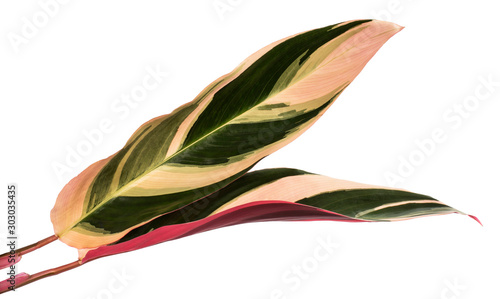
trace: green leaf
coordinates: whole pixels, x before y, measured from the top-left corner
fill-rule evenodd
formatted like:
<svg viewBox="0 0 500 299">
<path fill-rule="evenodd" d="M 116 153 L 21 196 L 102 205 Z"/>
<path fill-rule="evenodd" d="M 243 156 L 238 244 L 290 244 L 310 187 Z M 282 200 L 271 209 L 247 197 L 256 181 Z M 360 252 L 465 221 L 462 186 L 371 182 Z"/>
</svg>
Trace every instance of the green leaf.
<svg viewBox="0 0 500 299">
<path fill-rule="evenodd" d="M 61 192 L 51 213 L 55 233 L 64 243 L 79 248 L 93 248 L 117 241 L 131 230 L 146 223 L 159 216 L 184 206 L 221 188 L 242 175 L 261 159 L 291 142 L 311 126 L 325 111 L 351 82 L 382 45 L 402 27 L 392 23 L 372 20 L 359 20 L 337 24 L 301 33 L 274 43 L 253 54 L 233 71 L 212 83 L 193 100 L 169 114 L 148 121 L 135 132 L 123 148 L 113 155 L 92 165 L 67 184 Z"/>
</svg>

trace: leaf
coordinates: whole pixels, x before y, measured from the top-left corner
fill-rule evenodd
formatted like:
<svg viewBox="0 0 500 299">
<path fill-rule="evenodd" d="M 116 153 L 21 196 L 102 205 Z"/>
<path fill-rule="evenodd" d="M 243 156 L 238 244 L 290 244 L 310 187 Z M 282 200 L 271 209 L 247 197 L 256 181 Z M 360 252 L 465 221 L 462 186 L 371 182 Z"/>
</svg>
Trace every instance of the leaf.
<svg viewBox="0 0 500 299">
<path fill-rule="evenodd" d="M 61 192 L 51 213 L 55 233 L 62 242 L 77 248 L 93 248 L 117 241 L 134 228 L 142 225 L 159 216 L 184 206 L 221 188 L 245 173 L 258 161 L 294 140 L 317 120 L 357 75 L 369 60 L 388 39 L 402 28 L 392 23 L 373 20 L 358 20 L 333 25 L 299 34 L 276 42 L 253 54 L 229 74 L 223 76 L 208 86 L 191 102 L 184 105 L 167 115 L 160 116 L 145 123 L 134 133 L 122 149 L 113 155 L 90 166 L 66 185 Z"/>
<path fill-rule="evenodd" d="M 163 242 L 222 227 L 244 223 L 279 220 L 326 220 L 356 222 L 372 222 L 404 220 L 433 215 L 441 215 L 453 213 L 465 214 L 431 197 L 402 190 L 369 185 L 331 178 L 295 169 L 279 168 L 261 170 L 248 173 L 212 195 L 170 213 L 163 215 L 140 227 L 136 228 L 115 243 L 92 250 L 80 252 L 83 263 L 104 256 L 135 250 Z"/>
</svg>

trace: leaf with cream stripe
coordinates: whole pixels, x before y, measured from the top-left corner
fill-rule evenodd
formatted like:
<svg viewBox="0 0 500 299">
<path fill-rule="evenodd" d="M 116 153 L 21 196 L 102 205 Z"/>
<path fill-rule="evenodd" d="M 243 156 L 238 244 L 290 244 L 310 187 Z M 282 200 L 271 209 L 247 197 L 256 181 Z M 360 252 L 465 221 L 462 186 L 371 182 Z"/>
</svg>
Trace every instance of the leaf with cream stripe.
<svg viewBox="0 0 500 299">
<path fill-rule="evenodd" d="M 230 73 L 220 78 L 210 85 L 193 100 L 169 114 L 151 120 L 139 128 L 120 151 L 108 158 L 94 164 L 68 183 L 61 192 L 51 213 L 55 233 L 61 241 L 78 248 L 90 248 L 105 245 L 118 240 L 134 228 L 142 225 L 161 215 L 182 207 L 221 188 L 245 173 L 258 161 L 294 140 L 317 120 L 357 75 L 369 60 L 384 43 L 402 27 L 392 23 L 372 20 L 358 20 L 338 24 L 302 33 L 276 42 L 253 54 Z"/>
<path fill-rule="evenodd" d="M 213 229 L 237 224 L 261 221 L 286 220 L 325 220 L 359 222 L 372 222 L 406 220 L 431 215 L 442 215 L 454 213 L 465 214 L 429 196 L 402 190 L 364 184 L 332 178 L 295 169 L 279 168 L 249 172 L 217 192 L 175 211 L 163 215 L 142 226 L 136 228 L 115 243 L 94 250 L 81 252 L 82 261 L 86 262 L 104 256 L 133 250 Z"/>
</svg>

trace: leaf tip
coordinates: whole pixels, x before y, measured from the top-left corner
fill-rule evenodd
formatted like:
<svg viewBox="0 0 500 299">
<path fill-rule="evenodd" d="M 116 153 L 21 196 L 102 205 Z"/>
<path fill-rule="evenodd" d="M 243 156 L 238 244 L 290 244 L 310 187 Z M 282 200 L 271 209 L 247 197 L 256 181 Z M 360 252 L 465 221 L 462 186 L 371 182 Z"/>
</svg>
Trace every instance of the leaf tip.
<svg viewBox="0 0 500 299">
<path fill-rule="evenodd" d="M 472 215 L 468 215 L 468 216 L 476 221 L 482 226 L 484 226 L 481 222 L 477 217 Z"/>
<path fill-rule="evenodd" d="M 372 19 L 371 21 L 375 23 L 377 23 L 384 27 L 389 28 L 390 28 L 390 31 L 395 31 L 395 33 L 396 33 L 404 29 L 405 27 L 395 23 L 387 21 Z"/>
</svg>

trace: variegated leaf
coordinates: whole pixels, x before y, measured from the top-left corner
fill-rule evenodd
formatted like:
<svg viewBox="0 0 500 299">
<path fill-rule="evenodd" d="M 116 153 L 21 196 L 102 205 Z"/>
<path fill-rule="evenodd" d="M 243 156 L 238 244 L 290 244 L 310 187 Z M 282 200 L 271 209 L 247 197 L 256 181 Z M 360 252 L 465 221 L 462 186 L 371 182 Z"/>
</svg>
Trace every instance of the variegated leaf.
<svg viewBox="0 0 500 299">
<path fill-rule="evenodd" d="M 117 242 L 94 250 L 80 252 L 82 261 L 86 262 L 100 257 L 138 249 L 166 241 L 221 227 L 250 222 L 280 220 L 327 220 L 357 222 L 371 222 L 405 220 L 419 217 L 454 213 L 465 214 L 431 197 L 402 190 L 363 184 L 331 178 L 294 169 L 279 168 L 261 170 L 248 173 L 217 192 L 200 200 L 175 211 L 161 216 L 142 226 L 131 231 Z"/>
<path fill-rule="evenodd" d="M 384 43 L 402 27 L 392 23 L 372 20 L 359 20 L 337 24 L 306 32 L 275 42 L 252 55 L 230 73 L 213 82 L 191 102 L 166 115 L 150 120 L 137 130 L 122 149 L 113 155 L 90 166 L 63 188 L 51 213 L 55 233 L 60 240 L 71 246 L 79 248 L 93 248 L 117 241 L 133 229 L 146 223 L 157 217 L 186 205 L 224 186 L 242 175 L 261 159 L 294 140 L 317 120 L 357 75 L 369 60 Z"/>
</svg>

